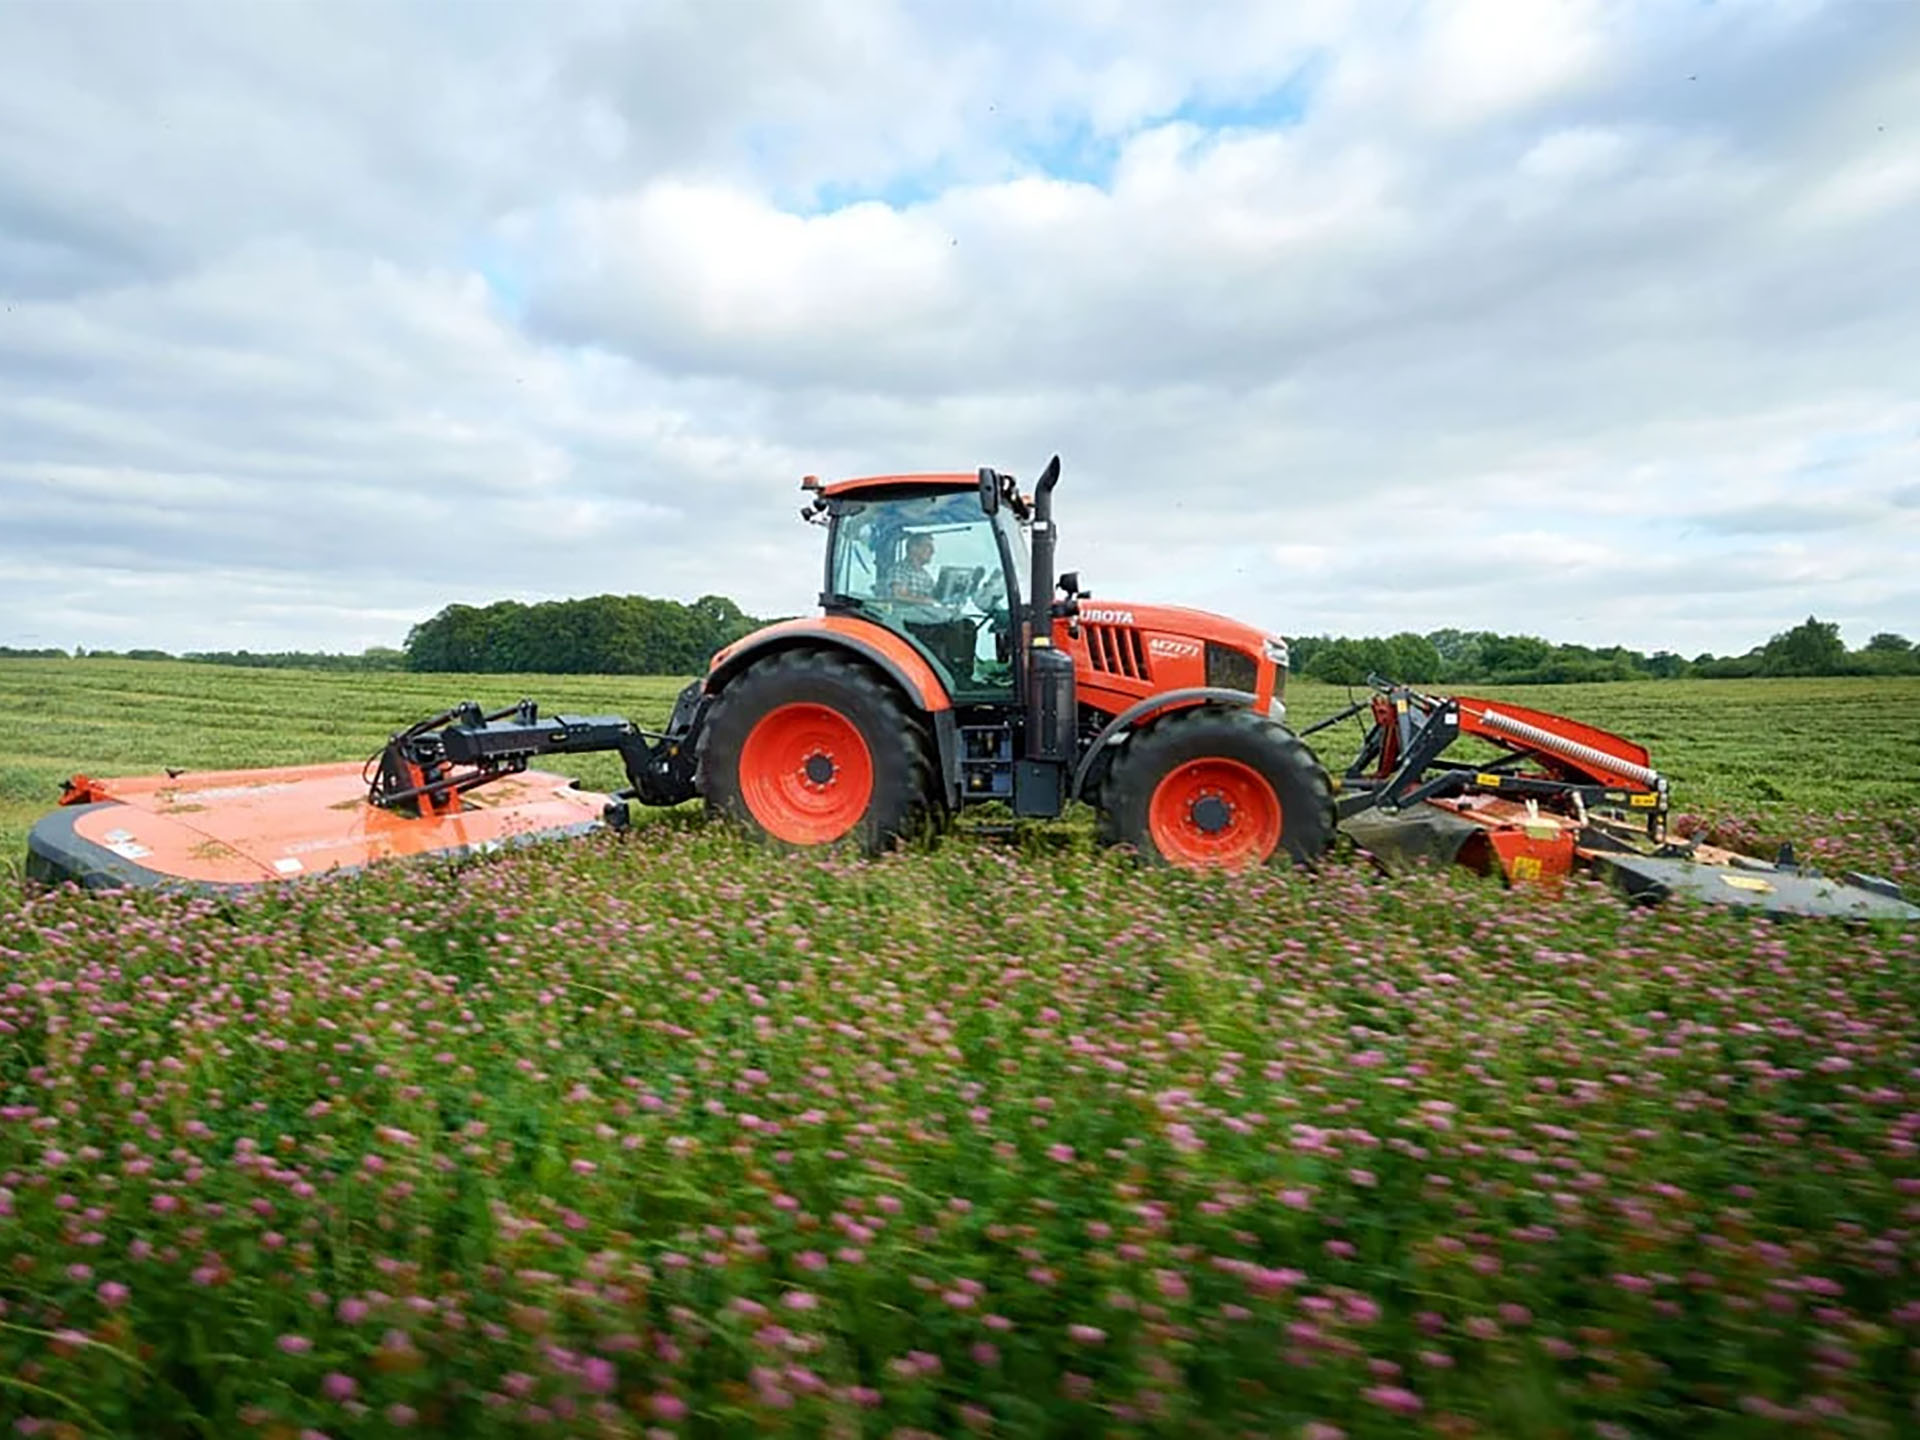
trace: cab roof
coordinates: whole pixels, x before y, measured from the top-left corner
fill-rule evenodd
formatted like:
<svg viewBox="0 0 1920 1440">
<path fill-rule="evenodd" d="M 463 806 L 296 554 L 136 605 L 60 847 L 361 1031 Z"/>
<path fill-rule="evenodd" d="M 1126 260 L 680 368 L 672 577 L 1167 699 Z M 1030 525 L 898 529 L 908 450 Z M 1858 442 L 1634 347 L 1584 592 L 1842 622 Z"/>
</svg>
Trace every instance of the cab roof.
<svg viewBox="0 0 1920 1440">
<path fill-rule="evenodd" d="M 835 497 L 906 486 L 958 490 L 974 489 L 978 484 L 978 473 L 942 472 L 882 475 L 846 479 L 824 484 L 818 476 L 803 477 L 801 488 L 816 492 L 824 497 Z"/>
</svg>

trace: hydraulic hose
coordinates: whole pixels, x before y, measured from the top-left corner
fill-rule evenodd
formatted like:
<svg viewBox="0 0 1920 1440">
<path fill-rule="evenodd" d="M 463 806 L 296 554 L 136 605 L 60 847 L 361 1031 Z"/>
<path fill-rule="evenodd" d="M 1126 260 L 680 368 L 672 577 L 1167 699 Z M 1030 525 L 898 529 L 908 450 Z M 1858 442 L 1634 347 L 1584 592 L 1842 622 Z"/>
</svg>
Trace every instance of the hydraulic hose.
<svg viewBox="0 0 1920 1440">
<path fill-rule="evenodd" d="M 1653 769 L 1487 708 L 1477 717 L 1488 728 L 1524 741 L 1536 748 L 1572 761 L 1629 777 L 1654 790 L 1661 786 L 1661 777 Z"/>
</svg>

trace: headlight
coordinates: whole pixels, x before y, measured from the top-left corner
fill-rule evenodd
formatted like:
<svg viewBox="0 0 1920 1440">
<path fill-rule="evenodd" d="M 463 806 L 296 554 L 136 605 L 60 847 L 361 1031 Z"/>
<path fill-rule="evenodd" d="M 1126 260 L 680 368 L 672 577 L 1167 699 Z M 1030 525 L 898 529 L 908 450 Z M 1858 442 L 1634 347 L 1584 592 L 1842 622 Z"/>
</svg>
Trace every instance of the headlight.
<svg viewBox="0 0 1920 1440">
<path fill-rule="evenodd" d="M 1251 653 L 1210 641 L 1205 644 L 1205 677 L 1207 685 L 1252 692 L 1257 690 L 1257 662 Z"/>
<path fill-rule="evenodd" d="M 1266 659 L 1282 668 L 1289 668 L 1289 648 L 1285 639 L 1269 638 L 1264 643 L 1264 653 Z"/>
</svg>

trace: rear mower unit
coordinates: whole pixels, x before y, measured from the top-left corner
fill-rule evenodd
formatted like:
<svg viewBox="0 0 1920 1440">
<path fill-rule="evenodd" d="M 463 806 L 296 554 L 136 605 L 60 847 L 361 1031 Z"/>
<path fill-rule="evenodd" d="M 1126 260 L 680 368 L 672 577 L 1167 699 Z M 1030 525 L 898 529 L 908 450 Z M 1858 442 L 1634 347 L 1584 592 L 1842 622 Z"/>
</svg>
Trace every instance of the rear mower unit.
<svg viewBox="0 0 1920 1440">
<path fill-rule="evenodd" d="M 1341 830 L 1390 874 L 1422 862 L 1454 863 L 1513 882 L 1550 883 L 1579 871 L 1607 878 L 1634 899 L 1656 901 L 1675 895 L 1780 913 L 1856 918 L 1920 919 L 1892 881 L 1851 871 L 1836 879 L 1800 866 L 1788 846 L 1770 861 L 1670 835 L 1668 786 L 1644 748 L 1609 732 L 1557 715 L 1469 696 L 1435 696 L 1371 675 L 1372 694 L 1301 732 L 1306 736 L 1370 711 L 1362 748 L 1345 773 L 1337 805 Z M 1482 740 L 1504 753 L 1477 763 L 1442 758 L 1458 741 Z"/>
<path fill-rule="evenodd" d="M 877 476 L 826 484 L 807 476 L 802 518 L 827 532 L 819 615 L 767 626 L 723 649 L 679 696 L 664 731 L 650 732 L 619 716 L 543 716 L 532 700 L 490 714 L 468 701 L 398 733 L 367 763 L 99 781 L 78 775 L 29 838 L 29 873 L 47 881 L 243 888 L 420 855 L 455 855 L 631 824 L 631 807 L 703 802 L 710 813 L 797 848 L 849 840 L 873 852 L 987 802 L 1042 820 L 1083 802 L 1097 812 L 1102 842 L 1132 846 L 1150 863 L 1238 869 L 1274 862 L 1313 863 L 1344 828 L 1378 857 L 1423 851 L 1522 880 L 1550 880 L 1579 864 L 1606 865 L 1646 893 L 1687 888 L 1743 903 L 1802 896 L 1799 872 L 1751 861 L 1751 881 L 1702 887 L 1663 868 L 1706 859 L 1665 839 L 1666 789 L 1639 746 L 1557 716 L 1386 686 L 1372 702 L 1375 724 L 1336 811 L 1332 777 L 1285 721 L 1288 648 L 1283 637 L 1207 612 L 1092 597 L 1074 573 L 1055 578 L 1054 457 L 1027 495 L 1001 471 Z M 629 783 L 613 795 L 593 795 L 530 763 L 543 755 L 617 752 Z M 1439 758 L 1462 731 L 1506 747 L 1510 759 L 1476 770 Z M 1914 911 L 1860 876 L 1839 913 Z M 1616 804 L 1647 826 L 1639 849 L 1602 816 Z"/>
</svg>

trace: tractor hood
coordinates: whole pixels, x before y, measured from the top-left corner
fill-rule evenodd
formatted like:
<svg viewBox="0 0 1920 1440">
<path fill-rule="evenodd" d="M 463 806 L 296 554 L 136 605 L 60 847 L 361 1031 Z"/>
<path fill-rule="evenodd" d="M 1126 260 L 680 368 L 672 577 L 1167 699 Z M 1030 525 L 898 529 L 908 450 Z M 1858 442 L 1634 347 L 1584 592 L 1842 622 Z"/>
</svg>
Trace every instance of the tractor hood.
<svg viewBox="0 0 1920 1440">
<path fill-rule="evenodd" d="M 1080 601 L 1078 618 L 1082 624 L 1126 626 L 1140 630 L 1150 646 L 1155 639 L 1197 641 L 1225 646 L 1258 657 L 1263 656 L 1285 666 L 1287 654 L 1286 642 L 1281 637 L 1229 617 L 1186 607 L 1137 603 L 1124 600 L 1091 598 Z"/>
</svg>

